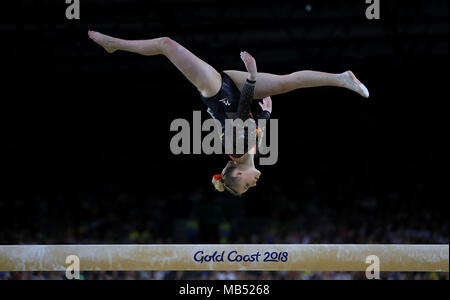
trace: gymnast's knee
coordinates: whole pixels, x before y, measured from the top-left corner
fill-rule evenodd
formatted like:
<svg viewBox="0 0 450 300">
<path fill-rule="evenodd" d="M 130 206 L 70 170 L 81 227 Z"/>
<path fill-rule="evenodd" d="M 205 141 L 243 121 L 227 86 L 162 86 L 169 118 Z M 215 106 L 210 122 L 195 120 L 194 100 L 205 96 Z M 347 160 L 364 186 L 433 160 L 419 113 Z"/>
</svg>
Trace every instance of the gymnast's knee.
<svg viewBox="0 0 450 300">
<path fill-rule="evenodd" d="M 179 44 L 175 41 L 169 37 L 162 37 L 159 39 L 159 43 L 161 51 L 161 52 L 166 53 L 167 53 L 176 49 L 179 47 Z"/>
</svg>

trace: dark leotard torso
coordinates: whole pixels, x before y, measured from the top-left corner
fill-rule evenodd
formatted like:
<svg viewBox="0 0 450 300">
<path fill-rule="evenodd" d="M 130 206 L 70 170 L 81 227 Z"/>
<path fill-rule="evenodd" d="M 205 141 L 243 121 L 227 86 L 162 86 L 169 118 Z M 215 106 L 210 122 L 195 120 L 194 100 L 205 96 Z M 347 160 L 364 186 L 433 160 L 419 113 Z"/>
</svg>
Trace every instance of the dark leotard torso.
<svg viewBox="0 0 450 300">
<path fill-rule="evenodd" d="M 220 122 L 222 126 L 222 133 L 225 133 L 225 128 L 226 120 L 229 119 L 233 120 L 240 119 L 245 122 L 248 119 L 254 119 L 258 127 L 258 120 L 263 119 L 268 120 L 270 117 L 270 113 L 266 111 L 261 112 L 255 119 L 253 117 L 250 111 L 254 93 L 255 83 L 247 80 L 241 92 L 236 86 L 232 80 L 226 73 L 222 72 L 222 85 L 220 90 L 214 97 L 206 98 L 201 95 L 202 100 L 208 107 L 208 112 L 212 117 Z M 232 153 L 226 152 L 232 159 L 237 159 L 241 157 L 256 145 L 249 144 L 249 136 L 261 134 L 264 128 L 257 128 L 256 132 L 249 133 L 247 128 L 235 128 L 233 130 L 232 137 L 237 136 L 244 139 L 245 149 L 244 153 L 237 153 L 233 150 Z M 223 147 L 225 150 L 225 139 L 222 138 Z M 232 141 L 236 141 L 234 137 Z"/>
<path fill-rule="evenodd" d="M 226 119 L 234 119 L 237 117 L 237 113 L 239 104 L 239 100 L 241 95 L 240 91 L 230 77 L 226 73 L 222 72 L 221 74 L 222 78 L 222 83 L 220 91 L 214 96 L 209 98 L 204 97 L 201 95 L 202 100 L 208 107 L 208 113 L 215 119 L 219 120 L 224 129 Z"/>
</svg>

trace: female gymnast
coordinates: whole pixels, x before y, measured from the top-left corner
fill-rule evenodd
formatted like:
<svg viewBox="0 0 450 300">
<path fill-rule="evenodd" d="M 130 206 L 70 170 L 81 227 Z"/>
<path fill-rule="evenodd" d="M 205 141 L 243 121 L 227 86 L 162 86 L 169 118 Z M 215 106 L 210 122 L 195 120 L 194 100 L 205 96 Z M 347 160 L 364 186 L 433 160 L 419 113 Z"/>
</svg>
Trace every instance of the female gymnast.
<svg viewBox="0 0 450 300">
<path fill-rule="evenodd" d="M 232 70 L 219 72 L 178 43 L 168 37 L 164 37 L 146 40 L 127 40 L 111 37 L 91 30 L 87 33 L 91 39 L 110 53 L 120 50 L 148 56 L 165 55 L 178 69 L 198 90 L 203 101 L 208 107 L 208 111 L 214 118 L 219 120 L 224 128 L 225 119 L 235 119 L 239 118 L 244 121 L 251 118 L 250 106 L 253 99 L 264 99 L 260 104 L 262 112 L 256 119 L 269 119 L 272 111 L 272 101 L 270 96 L 282 94 L 298 89 L 305 88 L 329 86 L 344 88 L 351 90 L 366 98 L 369 98 L 369 91 L 355 76 L 351 71 L 335 74 L 312 71 L 301 71 L 285 75 L 277 75 L 265 73 L 258 73 L 256 63 L 253 57 L 245 52 L 241 52 L 241 58 L 246 66 L 247 72 L 236 71 Z M 242 155 L 229 154 L 231 159 L 221 173 L 213 176 L 212 183 L 219 192 L 227 191 L 234 195 L 241 195 L 256 185 L 261 173 L 254 165 L 254 157 L 257 152 L 257 145 L 251 145 L 246 142 L 246 154 Z M 248 138 L 249 134 L 257 134 L 262 132 L 262 128 L 252 133 L 246 132 L 236 133 L 237 136 L 244 136 Z"/>
</svg>

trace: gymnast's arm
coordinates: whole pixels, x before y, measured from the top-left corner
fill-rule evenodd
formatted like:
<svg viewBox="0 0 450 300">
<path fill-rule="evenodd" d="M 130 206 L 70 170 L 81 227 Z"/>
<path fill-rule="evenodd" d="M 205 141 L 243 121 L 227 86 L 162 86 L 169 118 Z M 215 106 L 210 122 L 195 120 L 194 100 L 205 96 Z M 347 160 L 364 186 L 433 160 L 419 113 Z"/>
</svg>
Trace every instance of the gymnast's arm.
<svg viewBox="0 0 450 300">
<path fill-rule="evenodd" d="M 268 98 L 264 98 L 259 104 L 262 110 L 262 112 L 257 116 L 256 120 L 264 119 L 264 120 L 268 121 L 270 118 L 272 111 L 272 101 L 271 97 L 266 97 Z"/>
<path fill-rule="evenodd" d="M 251 81 L 247 79 L 241 92 L 241 95 L 239 103 L 238 112 L 238 119 L 240 119 L 245 122 L 250 117 L 251 105 L 253 100 L 255 85 L 256 81 Z"/>
<path fill-rule="evenodd" d="M 251 105 L 253 98 L 255 83 L 247 79 L 242 90 L 238 110 L 238 118 L 244 122 L 250 118 L 250 113 Z M 225 136 L 229 137 L 233 137 L 233 150 L 236 146 L 237 139 L 244 141 L 244 146 L 245 152 L 247 152 L 248 146 L 248 140 L 246 137 L 248 133 L 248 128 L 244 126 L 237 125 L 232 129 L 232 133 Z M 243 153 L 235 153 L 234 149 L 231 153 L 227 153 L 225 143 L 226 139 L 222 138 L 222 143 L 225 153 L 229 154 L 236 158 L 242 157 Z"/>
<path fill-rule="evenodd" d="M 251 55 L 246 52 L 241 52 L 241 58 L 243 61 L 249 74 L 247 79 L 241 92 L 238 109 L 238 114 L 237 118 L 244 122 L 250 118 L 250 112 L 251 106 L 253 99 L 256 81 L 257 72 L 256 61 Z M 230 134 L 225 135 L 234 137 L 233 140 L 233 149 L 236 145 L 237 139 L 244 141 L 244 148 L 248 150 L 248 142 L 246 138 L 247 128 L 239 126 L 236 126 Z M 226 149 L 224 139 L 222 139 L 222 144 Z"/>
<path fill-rule="evenodd" d="M 269 121 L 272 111 L 272 102 L 271 97 L 268 97 L 264 99 L 259 104 L 262 109 L 262 112 L 257 116 L 256 120 L 257 122 L 256 137 L 258 140 L 258 147 L 260 147 L 262 143 L 265 130 Z M 265 120 L 265 122 L 261 122 L 261 120 Z"/>
<path fill-rule="evenodd" d="M 238 110 L 238 118 L 244 121 L 248 119 L 250 115 L 251 104 L 253 100 L 256 81 L 257 73 L 257 68 L 255 59 L 251 55 L 246 52 L 241 52 L 241 58 L 245 65 L 248 72 L 248 76 L 241 93 Z"/>
</svg>

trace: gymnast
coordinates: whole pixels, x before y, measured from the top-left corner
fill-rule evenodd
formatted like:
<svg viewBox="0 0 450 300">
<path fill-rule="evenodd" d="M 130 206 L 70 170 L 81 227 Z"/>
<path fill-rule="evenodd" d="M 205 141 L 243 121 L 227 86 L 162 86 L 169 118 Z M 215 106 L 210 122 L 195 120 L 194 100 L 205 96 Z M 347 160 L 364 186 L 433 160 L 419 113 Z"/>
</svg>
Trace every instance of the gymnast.
<svg viewBox="0 0 450 300">
<path fill-rule="evenodd" d="M 263 119 L 268 120 L 272 111 L 272 103 L 271 96 L 283 94 L 297 89 L 328 86 L 344 88 L 351 90 L 366 98 L 369 98 L 369 91 L 355 76 L 351 71 L 335 74 L 312 71 L 301 71 L 285 75 L 277 75 L 257 72 L 256 60 L 246 52 L 241 52 L 241 58 L 246 66 L 247 72 L 231 70 L 219 72 L 178 43 L 170 38 L 164 37 L 146 40 L 127 40 L 111 37 L 92 30 L 87 33 L 91 39 L 110 53 L 120 50 L 148 56 L 165 55 L 177 68 L 198 90 L 212 117 L 219 120 L 224 130 L 225 119 L 253 119 L 250 110 L 250 106 L 253 99 L 264 99 L 259 103 L 262 111 L 255 120 Z M 213 176 L 212 183 L 219 192 L 227 191 L 238 196 L 243 194 L 256 185 L 262 172 L 255 168 L 254 157 L 257 153 L 258 144 L 253 145 L 247 142 L 245 155 L 238 155 L 234 153 L 228 153 L 231 159 L 221 173 Z M 257 135 L 262 133 L 264 128 L 256 128 L 255 132 L 250 132 L 236 129 L 236 136 L 245 136 L 247 141 L 250 134 Z"/>
</svg>

